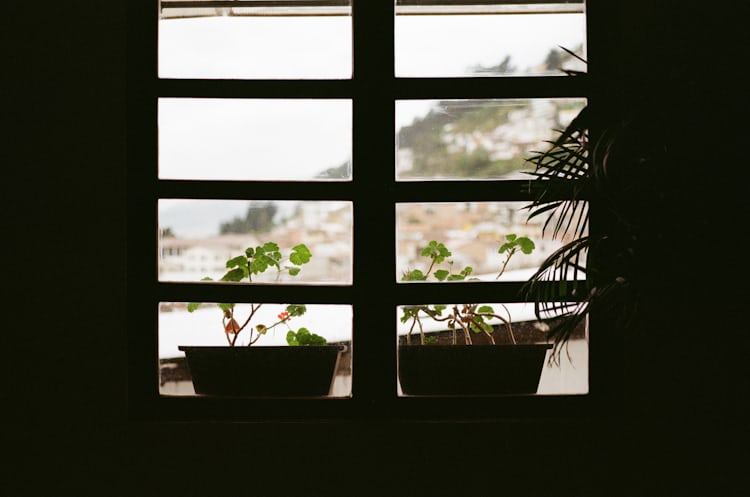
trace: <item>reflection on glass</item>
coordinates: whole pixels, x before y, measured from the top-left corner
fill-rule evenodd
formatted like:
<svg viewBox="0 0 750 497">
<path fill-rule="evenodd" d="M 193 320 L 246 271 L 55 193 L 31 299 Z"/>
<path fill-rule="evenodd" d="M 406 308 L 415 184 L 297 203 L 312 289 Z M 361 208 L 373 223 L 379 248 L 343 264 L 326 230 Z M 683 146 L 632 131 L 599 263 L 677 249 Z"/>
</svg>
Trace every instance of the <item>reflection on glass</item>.
<svg viewBox="0 0 750 497">
<path fill-rule="evenodd" d="M 159 61 L 159 76 L 163 78 L 248 79 L 343 79 L 350 78 L 352 73 L 351 28 L 351 8 L 347 5 L 338 7 L 294 8 L 285 9 L 236 7 L 202 8 L 174 8 L 163 0 L 159 25 L 158 53 Z"/>
<path fill-rule="evenodd" d="M 424 280 L 433 281 L 457 279 L 491 281 L 526 281 L 549 255 L 569 240 L 552 240 L 551 234 L 542 232 L 544 220 L 540 217 L 527 221 L 526 202 L 467 202 L 463 203 L 401 203 L 396 205 L 396 277 L 399 282 Z M 431 255 L 440 252 L 445 256 L 433 265 Z"/>
<path fill-rule="evenodd" d="M 299 244 L 305 244 L 313 255 L 296 276 L 271 271 L 255 276 L 254 281 L 269 283 L 278 282 L 294 284 L 320 283 L 335 284 L 352 284 L 352 206 L 350 202 L 339 201 L 251 201 L 160 199 L 158 216 L 159 230 L 158 264 L 160 281 L 199 281 L 205 277 L 218 281 L 227 271 L 226 261 L 244 253 L 247 247 L 261 246 L 267 242 L 275 242 L 285 255 Z"/>
<path fill-rule="evenodd" d="M 395 15 L 395 72 L 397 77 L 438 77 L 562 75 L 564 70 L 585 70 L 585 64 L 558 47 L 564 47 L 585 60 L 585 16 L 580 3 L 576 8 L 580 12 L 519 14 L 430 15 Z M 427 9 L 434 7 L 413 7 L 411 12 Z"/>
<path fill-rule="evenodd" d="M 305 99 L 285 100 L 161 98 L 159 102 L 159 178 L 164 179 L 326 181 L 351 179 L 352 107 L 350 100 L 309 100 Z"/>
<path fill-rule="evenodd" d="M 161 302 L 159 308 L 158 334 L 160 394 L 165 395 L 195 395 L 191 374 L 186 362 L 185 353 L 177 347 L 183 346 L 229 346 L 228 337 L 233 336 L 224 332 L 223 313 L 215 304 L 206 303 L 189 313 L 188 304 L 184 302 Z M 306 305 L 306 313 L 285 320 L 282 313 L 287 304 L 265 303 L 257 308 L 250 326 L 256 327 L 260 324 L 269 328 L 251 347 L 288 346 L 287 334 L 290 330 L 296 332 L 303 327 L 309 330 L 311 334 L 322 336 L 329 345 L 337 345 L 342 347 L 329 396 L 344 397 L 351 395 L 351 377 L 352 357 L 351 350 L 352 328 L 352 310 L 350 305 Z M 235 346 L 246 348 L 251 329 L 239 332 Z M 235 316 L 247 316 L 252 304 L 237 304 Z M 264 381 L 260 378 L 251 381 Z"/>
<path fill-rule="evenodd" d="M 465 100 L 401 100 L 396 102 L 397 136 L 396 179 L 405 181 L 431 179 L 458 180 L 475 179 L 479 180 L 529 178 L 519 172 L 533 170 L 526 161 L 532 152 L 544 149 L 547 141 L 555 137 L 556 130 L 563 129 L 584 106 L 587 100 L 580 98 L 555 99 Z"/>
<path fill-rule="evenodd" d="M 519 363 L 508 366 L 496 365 L 507 369 L 503 378 L 493 379 L 481 376 L 482 362 L 486 357 L 495 358 L 486 347 L 505 349 L 514 347 L 527 349 L 523 353 L 537 356 L 535 373 L 529 393 L 555 395 L 588 393 L 588 346 L 587 323 L 580 323 L 556 361 L 549 361 L 552 352 L 547 335 L 548 330 L 555 323 L 555 319 L 537 319 L 533 303 L 490 303 L 473 304 L 421 304 L 398 306 L 397 335 L 400 374 L 398 395 L 443 395 L 449 389 L 451 395 L 486 394 L 494 388 L 501 390 L 500 382 L 509 376 L 516 376 L 515 368 L 520 364 L 520 356 L 514 356 Z M 433 369 L 433 378 L 420 378 L 413 373 Z M 469 364 L 461 365 L 461 357 L 466 357 Z M 441 378 L 443 371 L 449 371 L 450 375 Z M 489 363 L 486 367 L 493 368 L 496 364 Z M 406 381 L 408 388 L 401 388 Z M 532 351 L 533 347 L 542 350 Z M 423 351 L 418 350 L 421 344 Z"/>
</svg>

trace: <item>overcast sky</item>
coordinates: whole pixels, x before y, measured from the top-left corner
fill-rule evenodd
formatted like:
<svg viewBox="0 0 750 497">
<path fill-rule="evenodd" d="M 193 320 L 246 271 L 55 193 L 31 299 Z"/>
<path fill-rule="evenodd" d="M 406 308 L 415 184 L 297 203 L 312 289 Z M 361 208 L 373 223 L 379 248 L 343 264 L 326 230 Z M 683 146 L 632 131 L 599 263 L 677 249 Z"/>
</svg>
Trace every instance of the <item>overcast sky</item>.
<svg viewBox="0 0 750 497">
<path fill-rule="evenodd" d="M 351 158 L 351 103 L 343 100 L 260 101 L 250 100 L 161 99 L 159 103 L 159 169 L 161 178 L 289 180 L 311 178 L 326 168 L 338 166 Z M 344 16 L 326 17 L 221 17 L 161 20 L 159 26 L 159 73 L 162 78 L 348 78 L 351 74 L 351 19 Z M 497 65 L 509 54 L 513 64 L 521 71 L 542 62 L 550 49 L 560 46 L 574 48 L 584 43 L 584 14 L 535 14 L 531 15 L 398 16 L 395 23 L 395 72 L 397 76 L 461 76 L 471 67 Z M 430 105 L 412 104 L 397 108 L 397 129 L 428 110 Z"/>
</svg>

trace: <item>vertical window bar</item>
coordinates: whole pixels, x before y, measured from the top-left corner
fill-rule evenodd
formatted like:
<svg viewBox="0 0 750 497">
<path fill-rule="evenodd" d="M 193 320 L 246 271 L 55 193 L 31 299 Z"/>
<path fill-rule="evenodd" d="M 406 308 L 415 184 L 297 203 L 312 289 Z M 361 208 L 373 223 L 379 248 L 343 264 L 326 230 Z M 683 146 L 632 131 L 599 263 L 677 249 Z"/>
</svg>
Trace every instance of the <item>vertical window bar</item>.
<svg viewBox="0 0 750 497">
<path fill-rule="evenodd" d="M 394 177 L 393 14 L 393 2 L 358 1 L 353 3 L 354 94 L 358 96 L 353 105 L 353 179 L 356 197 L 359 201 L 354 207 L 354 355 L 353 394 L 355 398 L 364 395 L 371 401 L 395 397 L 396 360 L 393 333 L 395 306 L 393 278 L 384 278 L 384 274 L 391 274 L 395 263 L 395 241 L 393 191 Z"/>
</svg>

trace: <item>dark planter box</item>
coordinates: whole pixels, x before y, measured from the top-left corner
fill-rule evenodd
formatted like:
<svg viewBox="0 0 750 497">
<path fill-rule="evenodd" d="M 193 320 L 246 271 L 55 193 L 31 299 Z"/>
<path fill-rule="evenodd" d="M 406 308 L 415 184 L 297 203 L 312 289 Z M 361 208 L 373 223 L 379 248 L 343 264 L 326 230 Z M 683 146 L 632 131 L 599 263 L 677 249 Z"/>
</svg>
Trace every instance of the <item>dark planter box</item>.
<svg viewBox="0 0 750 497">
<path fill-rule="evenodd" d="M 325 396 L 329 394 L 335 372 L 338 359 L 343 347 L 328 345 L 326 346 L 266 346 L 244 347 L 212 346 L 179 346 L 179 350 L 185 352 L 188 365 L 196 394 L 205 395 L 238 396 L 285 397 L 298 396 Z"/>
<path fill-rule="evenodd" d="M 551 344 L 523 344 L 519 345 L 400 345 L 398 356 L 399 377 L 402 392 L 407 395 L 492 395 L 533 394 L 537 391 L 547 352 L 552 346 Z"/>
</svg>

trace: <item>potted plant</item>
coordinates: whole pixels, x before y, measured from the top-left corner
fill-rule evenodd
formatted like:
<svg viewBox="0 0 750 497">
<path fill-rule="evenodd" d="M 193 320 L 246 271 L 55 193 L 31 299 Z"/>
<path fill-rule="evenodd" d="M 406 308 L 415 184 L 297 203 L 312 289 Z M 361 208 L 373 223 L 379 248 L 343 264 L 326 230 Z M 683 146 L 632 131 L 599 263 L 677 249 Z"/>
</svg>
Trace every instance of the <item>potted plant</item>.
<svg viewBox="0 0 750 497">
<path fill-rule="evenodd" d="M 537 390 L 547 352 L 552 346 L 546 343 L 519 343 L 514 333 L 511 315 L 507 307 L 502 305 L 502 314 L 489 305 L 472 303 L 450 305 L 411 305 L 402 307 L 401 322 L 409 324 L 408 332 L 399 345 L 398 362 L 399 379 L 403 393 L 410 395 L 472 395 L 533 394 Z M 452 262 L 448 258 L 453 254 L 444 244 L 433 240 L 419 254 L 430 259 L 427 270 L 413 269 L 403 274 L 402 281 L 426 281 L 431 277 L 438 281 L 458 281 L 478 278 L 470 277 L 474 268 L 467 266 L 455 273 Z M 504 256 L 496 280 L 503 274 L 511 258 L 517 253 L 530 254 L 535 248 L 534 242 L 527 237 L 508 234 L 496 252 Z M 450 332 L 446 343 L 439 343 L 438 339 L 424 333 L 423 318 L 443 323 Z M 508 340 L 497 344 L 494 335 L 501 327 L 507 334 Z M 413 333 L 419 331 L 419 343 L 413 343 Z"/>
<path fill-rule="evenodd" d="M 289 324 L 290 320 L 303 316 L 307 310 L 305 305 L 287 304 L 271 324 L 257 323 L 258 311 L 266 304 L 249 304 L 248 315 L 242 320 L 234 313 L 238 308 L 237 303 L 217 303 L 222 319 L 222 330 L 227 340 L 227 346 L 179 346 L 185 354 L 196 394 L 238 396 L 323 396 L 329 394 L 341 350 L 340 346 L 328 345 L 325 338 L 301 327 L 295 331 Z M 277 281 L 284 273 L 294 276 L 298 275 L 302 266 L 310 261 L 312 254 L 304 243 L 293 247 L 287 258 L 283 257 L 278 245 L 271 241 L 256 247 L 248 247 L 243 254 L 230 258 L 226 263 L 227 272 L 219 281 L 253 283 L 253 277 L 275 268 Z M 286 329 L 287 346 L 260 346 L 255 343 L 269 332 L 282 326 Z M 202 303 L 189 303 L 188 312 L 194 312 Z"/>
<path fill-rule="evenodd" d="M 545 216 L 544 229 L 552 229 L 552 238 L 564 241 L 563 245 L 546 259 L 526 283 L 525 295 L 535 304 L 536 315 L 555 315 L 556 322 L 547 335 L 554 345 L 552 358 L 556 359 L 576 328 L 585 323 L 592 314 L 605 316 L 612 330 L 629 326 L 637 313 L 644 283 L 653 280 L 655 253 L 662 249 L 659 243 L 667 226 L 675 221 L 667 217 L 672 211 L 668 195 L 672 163 L 664 138 L 666 134 L 655 106 L 632 104 L 626 109 L 599 109 L 595 114 L 588 105 L 550 142 L 546 150 L 533 153 L 528 160 L 534 167 L 528 189 L 533 199 L 526 207 L 529 211 L 528 219 Z M 589 201 L 597 202 L 599 221 L 595 231 L 590 233 Z M 598 130 L 593 140 L 590 135 L 591 128 Z M 574 71 L 565 71 L 572 77 L 581 74 Z"/>
</svg>

